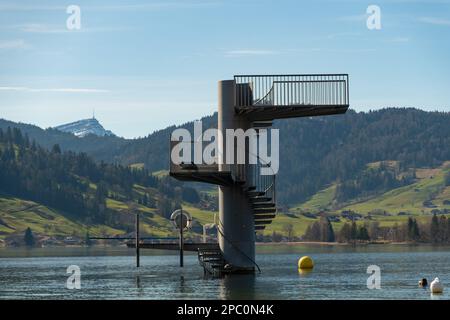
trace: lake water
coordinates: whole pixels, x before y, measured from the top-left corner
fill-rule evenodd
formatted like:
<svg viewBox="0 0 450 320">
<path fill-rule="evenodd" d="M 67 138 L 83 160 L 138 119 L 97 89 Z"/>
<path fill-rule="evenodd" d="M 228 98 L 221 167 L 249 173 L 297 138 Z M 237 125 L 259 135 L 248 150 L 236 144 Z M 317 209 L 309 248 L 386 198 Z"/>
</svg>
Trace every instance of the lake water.
<svg viewBox="0 0 450 320">
<path fill-rule="evenodd" d="M 185 268 L 179 268 L 177 254 L 144 250 L 139 271 L 134 266 L 133 250 L 124 248 L 48 248 L 28 250 L 24 249 L 0 249 L 0 299 L 270 299 L 450 299 L 450 247 L 390 245 L 376 245 L 360 247 L 339 246 L 301 245 L 292 246 L 276 245 L 272 246 L 258 246 L 257 261 L 263 273 L 252 275 L 236 275 L 218 279 L 204 278 L 203 271 L 197 261 L 197 256 L 192 254 L 185 256 Z M 66 289 L 66 270 L 69 265 L 78 265 L 81 270 L 81 290 Z M 431 295 L 428 289 L 417 287 L 418 280 L 424 277 L 431 281 L 437 275 L 446 288 L 443 295 Z M 368 276 L 366 272 L 369 265 L 378 265 L 381 269 L 381 289 L 368 289 L 366 283 Z M 297 265 L 298 258 L 306 254 L 314 258 L 315 268 L 307 274 L 298 274 Z"/>
</svg>

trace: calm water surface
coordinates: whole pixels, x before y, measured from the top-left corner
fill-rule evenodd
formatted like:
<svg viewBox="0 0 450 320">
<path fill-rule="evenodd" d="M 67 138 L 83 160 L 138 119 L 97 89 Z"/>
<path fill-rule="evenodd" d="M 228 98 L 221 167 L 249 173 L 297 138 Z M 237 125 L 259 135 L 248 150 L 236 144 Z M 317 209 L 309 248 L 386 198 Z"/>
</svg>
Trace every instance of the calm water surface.
<svg viewBox="0 0 450 320">
<path fill-rule="evenodd" d="M 181 271 L 178 265 L 178 256 L 171 253 L 152 251 L 145 251 L 145 255 L 141 257 L 141 268 L 137 271 L 134 265 L 133 250 L 122 248 L 48 248 L 28 250 L 22 249 L 0 249 L 0 299 L 220 299 L 450 299 L 450 247 L 413 246 L 397 245 L 377 245 L 353 248 L 348 246 L 324 246 L 299 245 L 295 246 L 258 246 L 257 261 L 263 273 L 252 276 L 233 276 L 220 279 L 208 279 L 203 277 L 203 271 L 198 264 L 196 255 L 186 255 L 185 266 Z M 68 265 L 78 265 L 81 269 L 81 290 L 66 290 L 67 270 Z M 446 288 L 443 295 L 431 295 L 429 290 L 418 288 L 417 283 L 424 276 L 431 282 L 437 275 Z M 366 284 L 368 275 L 366 271 L 368 266 L 375 264 L 381 268 L 381 290 L 368 290 Z M 300 275 L 296 267 L 299 257 L 306 254 L 310 255 L 315 261 L 314 271 Z"/>
</svg>

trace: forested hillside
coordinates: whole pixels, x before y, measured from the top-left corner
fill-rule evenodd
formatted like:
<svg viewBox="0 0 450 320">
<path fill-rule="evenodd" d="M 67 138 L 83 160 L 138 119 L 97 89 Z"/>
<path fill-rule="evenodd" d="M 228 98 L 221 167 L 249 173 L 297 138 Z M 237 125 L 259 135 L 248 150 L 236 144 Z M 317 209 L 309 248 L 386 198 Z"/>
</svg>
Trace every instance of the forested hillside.
<svg viewBox="0 0 450 320">
<path fill-rule="evenodd" d="M 130 142 L 128 140 L 114 136 L 107 136 L 101 137 L 93 135 L 89 135 L 81 138 L 69 133 L 64 132 L 51 128 L 43 129 L 34 125 L 14 122 L 2 119 L 0 119 L 0 129 L 6 131 L 8 127 L 20 129 L 23 135 L 28 135 L 30 140 L 35 140 L 37 144 L 49 150 L 57 143 L 63 151 L 83 152 L 97 160 L 112 163 L 116 162 L 116 158 L 120 151 L 120 147 Z"/>
<path fill-rule="evenodd" d="M 137 168 L 95 161 L 85 154 L 68 151 L 63 152 L 57 144 L 50 150 L 42 148 L 16 128 L 4 130 L 0 129 L 0 235 L 19 232 L 23 225 L 31 224 L 38 228 L 45 226 L 59 230 L 57 234 L 73 232 L 85 232 L 85 230 L 74 231 L 74 225 L 79 224 L 90 226 L 101 225 L 117 232 L 127 232 L 132 229 L 134 219 L 133 212 L 143 213 L 143 224 L 147 226 L 148 234 L 172 233 L 169 219 L 170 214 L 183 203 L 188 207 L 197 208 L 204 202 L 203 207 L 207 207 L 208 200 L 201 199 L 196 190 L 188 187 L 181 188 L 182 184 L 168 177 L 157 178 L 144 168 Z M 61 221 L 70 229 L 61 230 Z M 43 207 L 38 210 L 31 210 L 38 207 Z M 194 232 L 200 232 L 197 227 Z"/>
<path fill-rule="evenodd" d="M 445 161 L 450 159 L 450 113 L 429 112 L 413 109 L 386 109 L 367 113 L 358 113 L 351 111 L 344 115 L 307 119 L 298 119 L 290 120 L 277 124 L 280 129 L 280 171 L 278 179 L 280 199 L 287 203 L 294 203 L 305 199 L 333 181 L 345 181 L 356 178 L 368 163 L 379 161 L 398 161 L 399 171 L 417 167 L 437 167 Z M 385 175 L 382 169 L 377 175 Z"/>
<path fill-rule="evenodd" d="M 304 201 L 333 182 L 344 182 L 338 192 L 341 201 L 356 196 L 360 193 L 380 192 L 409 183 L 412 177 L 405 177 L 401 172 L 419 167 L 436 167 L 450 159 L 450 113 L 430 112 L 407 108 L 391 108 L 366 113 L 349 110 L 345 115 L 310 118 L 301 118 L 275 122 L 274 127 L 280 129 L 280 168 L 277 184 L 279 201 L 283 204 L 292 204 Z M 148 137 L 133 140 L 93 137 L 78 138 L 50 130 L 32 129 L 22 129 L 39 143 L 51 148 L 50 142 L 59 144 L 62 150 L 84 151 L 98 160 L 125 165 L 142 164 L 151 172 L 168 169 L 169 157 L 169 140 L 175 126 L 151 133 Z M 395 161 L 397 166 L 395 171 L 380 169 L 369 172 L 370 176 L 361 176 L 367 164 L 379 161 Z M 204 129 L 216 126 L 217 114 L 202 119 Z M 192 129 L 193 121 L 181 126 Z M 369 178 L 373 183 L 366 183 Z"/>
<path fill-rule="evenodd" d="M 410 109 L 398 109 L 359 114 L 352 112 L 345 116 L 289 121 L 281 127 L 280 176 L 278 180 L 279 212 L 272 224 L 257 236 L 260 241 L 278 241 L 303 236 L 314 241 L 330 237 L 314 233 L 318 226 L 334 227 L 337 239 L 349 240 L 340 230 L 349 222 L 357 220 L 362 235 L 366 224 L 379 224 L 380 228 L 368 228 L 369 236 L 387 239 L 400 222 L 402 226 L 411 216 L 419 222 L 423 242 L 431 237 L 427 227 L 431 214 L 446 215 L 450 212 L 449 113 L 431 113 Z M 161 173 L 151 174 L 149 161 L 156 164 L 153 170 L 163 168 L 168 160 L 168 140 L 173 127 L 160 131 L 146 138 L 124 142 L 121 162 L 95 160 L 88 154 L 64 150 L 58 144 L 45 148 L 36 143 L 31 135 L 16 128 L 8 127 L 0 132 L 0 238 L 20 237 L 28 226 L 39 235 L 75 235 L 79 237 L 86 233 L 94 235 L 116 235 L 133 231 L 134 212 L 142 213 L 142 234 L 158 236 L 172 235 L 174 231 L 168 218 L 173 210 L 183 205 L 194 217 L 193 236 L 202 233 L 202 225 L 213 221 L 213 212 L 217 210 L 216 188 L 192 188 L 192 183 L 181 183 Z M 50 133 L 56 142 L 61 133 L 35 128 L 42 140 Z M 401 241 L 408 239 L 403 231 L 390 240 Z M 215 117 L 208 117 L 204 124 L 205 129 L 215 123 Z M 87 137 L 72 141 L 79 143 L 92 141 Z M 89 137 L 101 143 L 103 138 Z"/>
</svg>

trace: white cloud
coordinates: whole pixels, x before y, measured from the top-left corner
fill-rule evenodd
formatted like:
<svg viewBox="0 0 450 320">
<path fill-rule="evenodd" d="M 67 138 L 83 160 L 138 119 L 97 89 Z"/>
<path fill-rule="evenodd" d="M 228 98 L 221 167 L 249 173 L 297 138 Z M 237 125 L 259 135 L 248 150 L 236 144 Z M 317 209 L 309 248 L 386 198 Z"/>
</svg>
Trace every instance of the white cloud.
<svg viewBox="0 0 450 320">
<path fill-rule="evenodd" d="M 339 17 L 338 20 L 341 21 L 355 22 L 359 22 L 367 20 L 368 15 L 366 14 L 361 14 L 357 15 L 352 15 Z"/>
<path fill-rule="evenodd" d="M 111 5 L 91 6 L 85 7 L 89 10 L 110 11 L 151 11 L 169 9 L 181 9 L 196 8 L 216 6 L 222 3 L 218 1 L 202 0 L 198 0 L 196 1 L 164 1 L 149 3 L 121 4 L 115 5 Z"/>
<path fill-rule="evenodd" d="M 4 41 L 0 42 L 0 49 L 24 49 L 28 47 L 24 40 L 20 39 L 18 39 L 14 40 Z"/>
<path fill-rule="evenodd" d="M 0 91 L 24 91 L 28 89 L 25 87 L 21 87 L 5 86 L 0 86 Z"/>
<path fill-rule="evenodd" d="M 68 30 L 64 28 L 58 27 L 42 24 L 26 24 L 24 25 L 19 25 L 14 27 L 23 32 L 36 33 L 61 33 L 68 32 Z"/>
<path fill-rule="evenodd" d="M 225 56 L 228 57 L 233 57 L 252 56 L 257 56 L 272 55 L 279 54 L 279 52 L 277 51 L 267 50 L 247 49 L 243 49 L 245 50 L 232 50 L 225 52 Z"/>
<path fill-rule="evenodd" d="M 448 19 L 441 18 L 435 17 L 422 17 L 418 19 L 420 20 L 418 21 L 425 23 L 436 25 L 446 26 L 450 26 L 450 20 Z"/>
<path fill-rule="evenodd" d="M 0 4 L 0 11 L 48 11 L 61 10 L 65 10 L 65 6 L 55 6 L 37 5 L 22 3 L 16 3 L 10 2 L 12 3 L 6 3 Z"/>
<path fill-rule="evenodd" d="M 7 28 L 17 30 L 21 32 L 30 33 L 53 34 L 70 33 L 74 31 L 58 25 L 54 25 L 34 23 L 30 23 L 28 24 L 14 25 Z M 119 26 L 112 26 L 89 28 L 84 26 L 76 32 L 111 32 L 132 30 L 135 28 Z"/>
<path fill-rule="evenodd" d="M 329 39 L 342 38 L 347 38 L 358 37 L 362 35 L 360 32 L 342 32 L 340 33 L 336 33 L 330 34 L 326 37 Z"/>
<path fill-rule="evenodd" d="M 410 41 L 410 38 L 408 37 L 397 37 L 395 38 L 394 38 L 387 40 L 388 42 L 395 43 L 406 43 Z"/>
<path fill-rule="evenodd" d="M 17 86 L 0 86 L 0 91 L 11 91 L 32 92 L 48 92 L 69 93 L 107 93 L 111 91 L 102 89 L 82 88 L 33 88 Z"/>
</svg>

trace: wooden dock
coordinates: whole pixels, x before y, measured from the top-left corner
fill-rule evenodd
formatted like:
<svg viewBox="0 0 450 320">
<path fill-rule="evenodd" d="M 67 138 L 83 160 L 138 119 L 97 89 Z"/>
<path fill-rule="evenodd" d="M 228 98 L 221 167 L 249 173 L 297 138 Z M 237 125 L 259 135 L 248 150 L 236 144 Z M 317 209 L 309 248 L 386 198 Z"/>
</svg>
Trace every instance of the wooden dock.
<svg viewBox="0 0 450 320">
<path fill-rule="evenodd" d="M 159 242 L 142 242 L 138 245 L 140 249 L 144 249 L 167 250 L 173 250 L 180 251 L 180 246 L 178 242 L 169 243 Z M 200 250 L 219 250 L 219 245 L 216 243 L 192 243 L 186 242 L 188 243 L 184 243 L 183 249 L 186 251 L 198 252 Z M 128 242 L 126 247 L 135 248 L 136 246 L 135 242 Z"/>
</svg>

